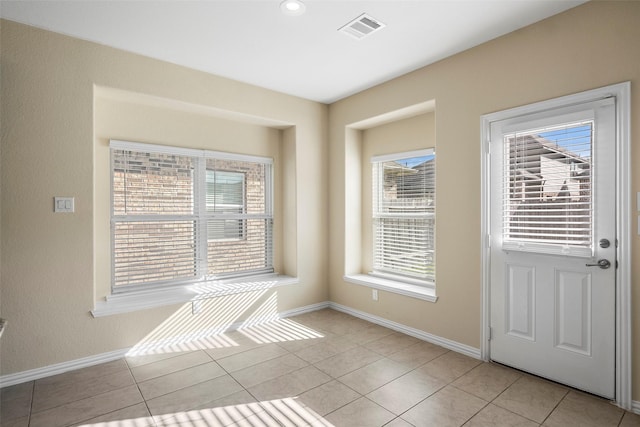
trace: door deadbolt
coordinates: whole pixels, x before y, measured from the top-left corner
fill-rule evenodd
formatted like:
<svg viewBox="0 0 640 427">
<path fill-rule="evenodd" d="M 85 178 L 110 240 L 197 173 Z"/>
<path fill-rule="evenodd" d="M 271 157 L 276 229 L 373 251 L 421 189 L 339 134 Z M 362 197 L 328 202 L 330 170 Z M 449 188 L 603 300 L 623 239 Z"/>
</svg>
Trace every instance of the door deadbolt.
<svg viewBox="0 0 640 427">
<path fill-rule="evenodd" d="M 600 239 L 599 244 L 600 248 L 606 248 L 610 247 L 610 241 L 608 239 L 602 238 L 604 239 Z"/>
</svg>

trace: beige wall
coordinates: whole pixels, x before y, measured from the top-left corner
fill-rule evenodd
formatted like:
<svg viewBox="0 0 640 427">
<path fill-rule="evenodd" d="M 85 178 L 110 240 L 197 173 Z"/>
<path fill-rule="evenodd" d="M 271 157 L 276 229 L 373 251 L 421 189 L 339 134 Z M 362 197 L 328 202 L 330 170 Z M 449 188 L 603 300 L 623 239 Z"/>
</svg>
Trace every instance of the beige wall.
<svg viewBox="0 0 640 427">
<path fill-rule="evenodd" d="M 591 2 L 330 105 L 330 226 L 332 231 L 330 245 L 330 300 L 476 348 L 480 347 L 481 304 L 480 183 L 480 117 L 484 114 L 629 80 L 632 84 L 632 165 L 640 164 L 640 123 L 636 120 L 640 105 L 640 56 L 638 49 L 640 38 L 640 2 Z M 432 100 L 436 102 L 435 125 L 437 152 L 437 289 L 438 301 L 433 303 L 384 292 L 379 292 L 379 301 L 373 302 L 368 288 L 344 282 L 343 274 L 361 268 L 351 254 L 361 249 L 352 238 L 361 214 L 352 199 L 360 184 L 353 180 L 354 158 L 363 154 L 356 143 L 359 134 L 350 128 L 353 124 Z M 635 195 L 632 201 L 633 237 L 633 306 L 640 304 L 640 238 L 635 231 Z M 633 398 L 640 401 L 640 340 L 634 338 Z M 634 166 L 632 180 L 632 193 L 640 192 L 640 174 Z M 633 328 L 640 331 L 640 311 L 634 310 Z"/>
<path fill-rule="evenodd" d="M 7 21 L 1 23 L 2 216 L 1 275 L 2 316 L 10 321 L 1 341 L 1 375 L 5 375 L 126 348 L 157 336 L 169 324 L 178 332 L 187 333 L 195 328 L 211 328 L 246 319 L 259 310 L 288 310 L 327 300 L 328 213 L 327 138 L 327 106 Z M 165 307 L 94 319 L 88 312 L 94 307 L 94 296 L 103 297 L 106 285 L 104 253 L 108 254 L 109 241 L 104 232 L 109 223 L 104 201 L 109 198 L 105 178 L 106 137 L 225 150 L 275 155 L 281 180 L 278 197 L 282 212 L 279 262 L 285 272 L 298 274 L 300 284 L 209 301 L 198 316 L 191 315 L 190 305 Z M 53 196 L 75 196 L 76 212 L 72 214 L 53 214 Z M 253 139 L 253 146 L 225 138 L 230 136 Z M 216 316 L 222 306 L 234 306 L 223 318 Z"/>
</svg>

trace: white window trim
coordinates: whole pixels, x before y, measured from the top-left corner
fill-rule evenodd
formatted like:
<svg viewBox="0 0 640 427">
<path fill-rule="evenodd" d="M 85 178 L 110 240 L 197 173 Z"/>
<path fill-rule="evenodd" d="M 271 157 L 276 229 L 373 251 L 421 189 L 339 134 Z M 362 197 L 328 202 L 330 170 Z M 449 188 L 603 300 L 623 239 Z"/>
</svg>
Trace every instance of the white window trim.
<svg viewBox="0 0 640 427">
<path fill-rule="evenodd" d="M 207 299 L 242 293 L 269 289 L 286 285 L 294 285 L 299 283 L 299 278 L 278 274 L 264 275 L 205 282 L 189 285 L 149 289 L 109 295 L 102 301 L 98 301 L 91 313 L 94 318 L 160 307 L 170 305 L 181 304 L 189 302 L 193 303 Z"/>
</svg>

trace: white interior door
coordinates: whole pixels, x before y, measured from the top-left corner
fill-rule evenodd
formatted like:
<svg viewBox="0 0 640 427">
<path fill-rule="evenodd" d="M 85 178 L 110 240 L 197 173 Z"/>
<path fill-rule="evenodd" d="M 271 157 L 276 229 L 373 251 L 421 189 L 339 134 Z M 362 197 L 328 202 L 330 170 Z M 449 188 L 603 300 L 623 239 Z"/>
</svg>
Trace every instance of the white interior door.
<svg viewBox="0 0 640 427">
<path fill-rule="evenodd" d="M 492 360 L 608 398 L 615 398 L 615 280 L 616 274 L 615 99 L 610 98 L 491 123 L 490 162 L 490 356 Z"/>
</svg>

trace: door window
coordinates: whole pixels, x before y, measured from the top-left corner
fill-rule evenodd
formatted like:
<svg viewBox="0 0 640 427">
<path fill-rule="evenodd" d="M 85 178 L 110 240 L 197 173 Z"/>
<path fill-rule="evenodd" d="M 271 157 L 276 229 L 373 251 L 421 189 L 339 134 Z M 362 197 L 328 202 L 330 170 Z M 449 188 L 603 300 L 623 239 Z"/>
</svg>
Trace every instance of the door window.
<svg viewBox="0 0 640 427">
<path fill-rule="evenodd" d="M 503 246 L 505 250 L 516 250 L 582 256 L 592 256 L 593 191 L 592 186 L 592 144 L 595 124 L 592 119 L 564 123 L 550 127 L 512 131 L 503 136 L 504 147 L 503 176 Z"/>
</svg>

